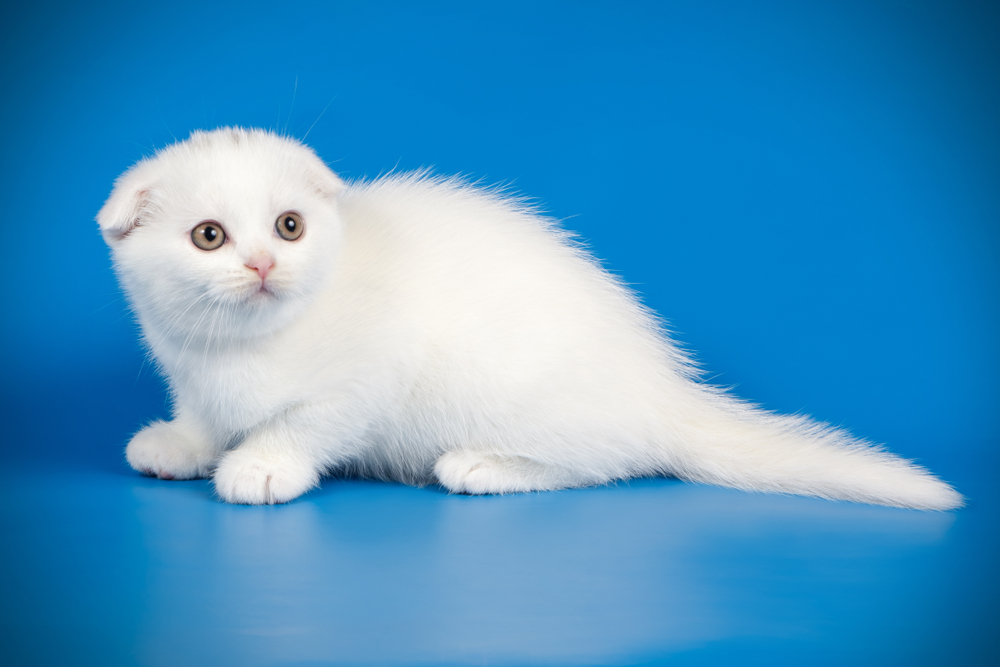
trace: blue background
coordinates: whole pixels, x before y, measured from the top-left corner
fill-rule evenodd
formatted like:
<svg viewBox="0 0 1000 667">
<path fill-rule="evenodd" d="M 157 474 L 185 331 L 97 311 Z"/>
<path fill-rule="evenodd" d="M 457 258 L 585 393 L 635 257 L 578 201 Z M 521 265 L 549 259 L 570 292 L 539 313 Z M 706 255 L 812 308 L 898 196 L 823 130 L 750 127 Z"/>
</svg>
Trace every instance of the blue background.
<svg viewBox="0 0 1000 667">
<path fill-rule="evenodd" d="M 1000 57 L 997 4 L 942 2 L 443 3 L 5 3 L 0 24 L 0 191 L 5 208 L 2 275 L 0 505 L 4 542 L 0 558 L 0 658 L 9 664 L 754 664 L 996 664 L 1000 496 L 993 485 L 1000 431 Z M 163 387 L 144 356 L 93 219 L 117 175 L 137 159 L 195 130 L 223 125 L 266 126 L 302 137 L 346 179 L 422 167 L 510 184 L 588 240 L 596 255 L 639 290 L 716 381 L 773 410 L 810 413 L 921 461 L 969 497 L 969 507 L 952 513 L 923 513 L 790 497 L 761 496 L 667 480 L 642 480 L 607 488 L 478 499 L 384 483 L 335 481 L 285 507 L 223 506 L 206 483 L 142 479 L 124 465 L 122 447 L 141 423 L 168 414 Z"/>
</svg>

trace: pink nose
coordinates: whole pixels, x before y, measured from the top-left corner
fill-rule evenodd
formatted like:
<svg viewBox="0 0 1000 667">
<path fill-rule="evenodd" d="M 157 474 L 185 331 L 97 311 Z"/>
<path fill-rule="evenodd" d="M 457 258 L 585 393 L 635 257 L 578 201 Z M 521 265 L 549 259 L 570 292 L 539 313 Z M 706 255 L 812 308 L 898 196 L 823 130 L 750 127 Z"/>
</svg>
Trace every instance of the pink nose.
<svg viewBox="0 0 1000 667">
<path fill-rule="evenodd" d="M 274 265 L 274 260 L 270 255 L 264 254 L 255 255 L 248 260 L 245 264 L 246 267 L 257 271 L 262 281 L 266 278 L 268 274 Z"/>
</svg>

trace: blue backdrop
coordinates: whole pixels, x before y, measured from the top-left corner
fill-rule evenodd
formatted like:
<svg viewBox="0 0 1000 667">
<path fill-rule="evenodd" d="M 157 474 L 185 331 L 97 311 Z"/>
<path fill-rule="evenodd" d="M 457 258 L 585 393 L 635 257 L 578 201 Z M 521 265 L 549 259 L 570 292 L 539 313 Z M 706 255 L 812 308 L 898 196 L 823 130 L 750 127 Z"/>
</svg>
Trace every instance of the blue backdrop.
<svg viewBox="0 0 1000 667">
<path fill-rule="evenodd" d="M 719 2 L 651 3 L 127 2 L 5 4 L 0 25 L 0 119 L 6 130 L 0 162 L 0 192 L 5 203 L 1 364 L 3 525 L 3 651 L 29 662 L 286 664 L 357 663 L 649 663 L 670 657 L 690 665 L 740 659 L 920 662 L 957 656 L 967 664 L 995 660 L 997 524 L 1000 503 L 991 483 L 1000 431 L 1000 122 L 1000 15 L 994 2 Z M 324 489 L 283 508 L 233 508 L 214 502 L 207 482 L 170 483 L 138 478 L 122 462 L 123 443 L 142 422 L 168 413 L 162 386 L 144 356 L 93 219 L 117 175 L 136 160 L 192 131 L 224 125 L 262 126 L 301 136 L 347 180 L 421 167 L 512 185 L 577 232 L 665 318 L 712 379 L 771 409 L 812 414 L 922 462 L 970 496 L 970 507 L 953 514 L 923 514 L 794 498 L 761 497 L 661 480 L 613 488 L 506 498 L 472 499 L 384 484 L 326 482 Z"/>
</svg>

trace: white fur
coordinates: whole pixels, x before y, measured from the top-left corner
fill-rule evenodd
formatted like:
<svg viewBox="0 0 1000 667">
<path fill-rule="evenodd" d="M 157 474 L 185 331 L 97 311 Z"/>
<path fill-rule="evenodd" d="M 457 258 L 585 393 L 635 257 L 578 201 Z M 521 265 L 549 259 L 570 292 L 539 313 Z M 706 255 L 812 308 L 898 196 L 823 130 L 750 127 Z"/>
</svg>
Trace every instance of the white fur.
<svg viewBox="0 0 1000 667">
<path fill-rule="evenodd" d="M 216 491 L 226 501 L 252 504 L 286 502 L 309 490 L 327 472 L 352 473 L 419 484 L 439 482 L 452 492 L 483 494 L 579 487 L 660 474 L 755 491 L 783 492 L 923 509 L 960 507 L 961 496 L 925 470 L 850 435 L 806 419 L 768 414 L 697 380 L 695 371 L 633 294 L 552 222 L 512 199 L 453 180 L 400 174 L 346 185 L 300 142 L 263 131 L 228 128 L 194 135 L 139 163 L 121 176 L 98 218 L 145 339 L 171 386 L 175 419 L 143 428 L 129 443 L 126 454 L 134 469 L 166 478 L 214 477 Z M 207 218 L 221 222 L 230 241 L 211 253 L 194 247 L 190 230 Z M 286 242 L 273 231 L 276 217 L 288 209 L 300 213 L 306 225 L 301 240 Z M 265 294 L 250 258 L 264 254 L 274 259 Z"/>
</svg>

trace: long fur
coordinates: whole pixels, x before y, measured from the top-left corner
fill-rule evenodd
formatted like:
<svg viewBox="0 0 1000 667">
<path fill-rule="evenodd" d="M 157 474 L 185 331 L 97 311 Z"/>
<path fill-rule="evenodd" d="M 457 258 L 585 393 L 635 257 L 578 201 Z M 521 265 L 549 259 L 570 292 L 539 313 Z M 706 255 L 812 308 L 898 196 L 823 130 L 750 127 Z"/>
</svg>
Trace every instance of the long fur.
<svg viewBox="0 0 1000 667">
<path fill-rule="evenodd" d="M 657 318 L 567 233 L 520 201 L 452 179 L 410 173 L 345 184 L 302 143 L 264 131 L 223 128 L 171 146 L 123 173 L 98 218 L 147 344 L 171 386 L 175 420 L 154 423 L 136 434 L 125 452 L 133 468 L 165 478 L 214 477 L 217 493 L 228 502 L 283 503 L 310 489 L 325 472 L 337 471 L 419 484 L 439 482 L 454 493 L 501 493 L 585 486 L 634 477 L 662 475 L 756 491 L 792 493 L 921 509 L 949 509 L 962 505 L 961 495 L 923 469 L 845 432 L 803 418 L 773 415 L 701 382 L 688 358 L 669 340 Z M 192 245 L 190 231 L 203 220 L 216 220 L 227 232 L 228 243 L 210 253 Z M 284 241 L 274 231 L 275 219 L 289 209 L 301 214 L 306 231 L 298 241 Z M 263 255 L 274 263 L 263 282 L 250 262 Z"/>
</svg>

